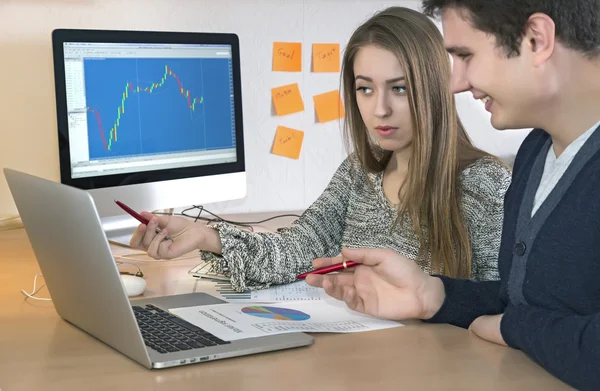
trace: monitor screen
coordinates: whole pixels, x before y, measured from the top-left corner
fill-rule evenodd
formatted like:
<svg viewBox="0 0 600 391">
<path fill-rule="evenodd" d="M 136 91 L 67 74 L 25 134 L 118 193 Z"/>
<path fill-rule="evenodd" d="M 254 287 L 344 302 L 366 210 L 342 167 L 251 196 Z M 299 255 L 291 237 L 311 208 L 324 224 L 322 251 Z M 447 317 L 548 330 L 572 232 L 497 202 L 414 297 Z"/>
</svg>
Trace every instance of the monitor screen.
<svg viewBox="0 0 600 391">
<path fill-rule="evenodd" d="M 77 178 L 101 176 L 232 162 L 236 161 L 236 145 L 232 58 L 231 45 L 110 43 L 82 42 L 64 42 L 65 80 L 71 178 Z"/>
<path fill-rule="evenodd" d="M 246 195 L 239 43 L 237 35 L 229 33 L 56 29 L 52 34 L 56 98 L 60 176 L 61 183 L 89 191 L 94 198 L 100 217 L 106 222 L 105 227 L 117 220 L 128 223 L 128 235 L 137 222 L 115 205 L 114 200 L 120 200 L 137 211 L 173 208 L 239 199 Z M 117 233 L 124 242 L 126 235 Z"/>
</svg>

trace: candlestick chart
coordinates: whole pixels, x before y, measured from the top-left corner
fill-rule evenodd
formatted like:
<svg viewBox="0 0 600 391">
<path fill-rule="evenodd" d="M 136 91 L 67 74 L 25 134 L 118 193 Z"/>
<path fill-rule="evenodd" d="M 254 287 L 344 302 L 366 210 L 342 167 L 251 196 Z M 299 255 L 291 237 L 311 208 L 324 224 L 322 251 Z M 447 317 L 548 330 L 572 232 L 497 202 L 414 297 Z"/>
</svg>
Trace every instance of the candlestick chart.
<svg viewBox="0 0 600 391">
<path fill-rule="evenodd" d="M 89 153 L 90 159 L 96 159 L 216 149 L 232 147 L 235 143 L 232 96 L 229 63 L 228 59 L 200 58 L 173 59 L 167 58 L 111 58 L 107 59 L 87 59 L 84 64 Z"/>
</svg>

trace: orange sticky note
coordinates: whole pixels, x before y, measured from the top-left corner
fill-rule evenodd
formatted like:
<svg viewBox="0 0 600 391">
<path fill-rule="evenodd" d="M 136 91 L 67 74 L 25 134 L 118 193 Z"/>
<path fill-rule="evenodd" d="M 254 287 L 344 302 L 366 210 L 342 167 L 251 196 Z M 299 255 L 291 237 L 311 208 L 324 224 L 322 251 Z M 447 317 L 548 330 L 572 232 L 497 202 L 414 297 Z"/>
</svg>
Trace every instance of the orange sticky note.
<svg viewBox="0 0 600 391">
<path fill-rule="evenodd" d="M 272 69 L 273 71 L 296 72 L 300 72 L 302 68 L 302 44 L 297 42 L 273 42 L 273 56 Z"/>
<path fill-rule="evenodd" d="M 339 90 L 334 90 L 323 94 L 315 95 L 313 98 L 318 121 L 321 123 L 341 118 L 345 115 L 343 103 L 340 96 Z"/>
<path fill-rule="evenodd" d="M 313 72 L 340 72 L 340 45 L 336 43 L 337 44 L 313 44 Z"/>
<path fill-rule="evenodd" d="M 277 115 L 281 116 L 294 113 L 299 112 L 304 110 L 304 104 L 299 89 L 298 84 L 295 83 L 279 87 L 272 88 L 272 98 Z"/>
<path fill-rule="evenodd" d="M 295 159 L 299 158 L 300 153 L 303 142 L 304 132 L 302 131 L 282 126 L 278 126 L 276 132 L 272 150 L 273 154 Z"/>
</svg>

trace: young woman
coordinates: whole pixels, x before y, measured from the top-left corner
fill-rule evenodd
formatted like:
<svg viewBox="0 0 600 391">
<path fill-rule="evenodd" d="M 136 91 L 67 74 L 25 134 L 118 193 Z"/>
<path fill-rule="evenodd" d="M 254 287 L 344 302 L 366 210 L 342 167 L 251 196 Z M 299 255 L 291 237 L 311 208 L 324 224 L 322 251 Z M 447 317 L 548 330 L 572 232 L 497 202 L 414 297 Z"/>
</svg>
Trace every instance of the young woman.
<svg viewBox="0 0 600 391">
<path fill-rule="evenodd" d="M 203 260 L 215 262 L 217 269 L 230 277 L 235 290 L 259 289 L 270 285 L 293 282 L 297 274 L 310 270 L 312 259 L 337 255 L 342 247 L 372 247 L 391 248 L 416 262 L 424 272 L 477 280 L 498 280 L 497 262 L 503 217 L 503 197 L 510 183 L 510 172 L 500 161 L 472 145 L 457 115 L 454 98 L 450 88 L 450 64 L 441 33 L 425 15 L 407 8 L 391 7 L 374 15 L 354 32 L 344 52 L 342 74 L 345 108 L 345 130 L 354 150 L 341 164 L 323 193 L 292 226 L 273 233 L 252 233 L 222 222 L 212 227 L 191 222 L 183 217 L 156 216 L 143 212 L 151 223 L 140 226 L 130 241 L 132 246 L 143 249 L 156 259 L 170 259 L 199 248 Z M 159 235 L 154 232 L 157 226 L 163 230 Z M 173 240 L 164 240 L 167 233 Z"/>
</svg>

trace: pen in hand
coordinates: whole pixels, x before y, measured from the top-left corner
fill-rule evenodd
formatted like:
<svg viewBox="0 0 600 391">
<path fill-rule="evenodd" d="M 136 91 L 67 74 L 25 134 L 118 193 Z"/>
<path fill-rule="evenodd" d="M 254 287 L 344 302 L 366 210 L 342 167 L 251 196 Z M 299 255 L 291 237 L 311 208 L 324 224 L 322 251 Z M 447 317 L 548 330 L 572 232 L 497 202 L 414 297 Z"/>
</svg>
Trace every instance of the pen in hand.
<svg viewBox="0 0 600 391">
<path fill-rule="evenodd" d="M 143 224 L 148 225 L 149 221 L 145 218 L 126 205 L 121 202 L 115 199 L 115 203 L 125 211 Z M 165 240 L 173 240 L 169 235 L 165 235 Z M 161 231 L 157 226 L 156 231 L 157 234 L 161 233 Z"/>
<path fill-rule="evenodd" d="M 326 274 L 328 273 L 346 269 L 359 265 L 359 263 L 352 261 L 344 261 L 341 263 L 332 265 L 316 269 L 315 270 L 303 273 L 297 276 L 297 279 L 304 279 L 307 275 L 312 274 Z"/>
</svg>

